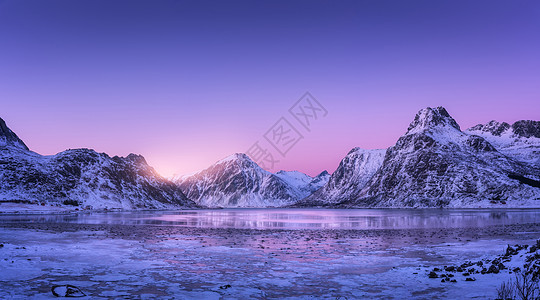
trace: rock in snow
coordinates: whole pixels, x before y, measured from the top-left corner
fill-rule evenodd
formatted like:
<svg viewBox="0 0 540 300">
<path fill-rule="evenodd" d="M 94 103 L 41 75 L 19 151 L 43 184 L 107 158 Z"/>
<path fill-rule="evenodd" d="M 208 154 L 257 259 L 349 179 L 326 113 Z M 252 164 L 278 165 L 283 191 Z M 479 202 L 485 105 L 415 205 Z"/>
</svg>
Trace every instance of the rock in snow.
<svg viewBox="0 0 540 300">
<path fill-rule="evenodd" d="M 83 297 L 87 296 L 77 287 L 72 285 L 56 285 L 51 288 L 51 290 L 52 294 L 57 297 Z"/>
<path fill-rule="evenodd" d="M 87 149 L 77 149 L 69 150 L 50 156 L 43 156 L 29 150 L 23 142 L 6 126 L 4 121 L 0 118 L 0 200 L 17 201 L 18 200 L 76 205 L 95 208 L 123 208 L 127 209 L 148 208 L 196 207 L 195 203 L 187 199 L 176 185 L 160 176 L 153 168 L 148 165 L 142 156 L 131 154 L 126 157 L 110 157 L 106 154 Z"/>
</svg>

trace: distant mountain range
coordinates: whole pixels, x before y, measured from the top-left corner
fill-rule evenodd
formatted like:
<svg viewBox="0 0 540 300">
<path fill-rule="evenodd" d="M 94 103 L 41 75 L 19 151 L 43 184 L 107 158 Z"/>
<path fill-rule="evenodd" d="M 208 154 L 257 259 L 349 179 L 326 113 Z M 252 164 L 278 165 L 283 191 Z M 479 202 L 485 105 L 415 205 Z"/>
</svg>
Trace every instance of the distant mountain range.
<svg viewBox="0 0 540 300">
<path fill-rule="evenodd" d="M 267 172 L 244 154 L 234 154 L 195 174 L 175 177 L 170 180 L 163 178 L 148 165 L 142 156 L 131 154 L 126 157 L 113 157 L 87 149 L 68 150 L 51 156 L 43 156 L 33 152 L 0 120 L 0 201 L 32 201 L 84 206 L 132 209 L 146 208 L 243 207 L 335 207 L 342 208 L 365 207 L 540 207 L 540 122 L 524 120 L 510 124 L 493 121 L 462 131 L 457 123 L 443 107 L 421 109 L 405 132 L 391 148 L 378 150 L 352 149 L 331 175 L 325 171 L 314 177 L 295 171 Z"/>
<path fill-rule="evenodd" d="M 180 207 L 191 208 L 199 207 L 184 195 L 178 186 L 162 177 L 139 155 L 131 154 L 126 157 L 111 157 L 106 154 L 87 149 L 79 149 L 69 150 L 50 156 L 43 156 L 29 150 L 27 146 L 6 125 L 4 120 L 0 119 L 0 201 L 16 201 L 78 206 L 91 208 L 154 209 L 176 208 Z"/>
<path fill-rule="evenodd" d="M 510 126 L 505 123 L 490 122 L 484 125 L 478 125 L 464 132 L 443 107 L 423 109 L 419 111 L 403 136 L 399 138 L 395 145 L 385 150 L 368 150 L 354 149 L 343 159 L 338 168 L 332 175 L 327 185 L 297 204 L 299 206 L 370 207 L 540 207 L 540 170 L 538 162 L 540 150 L 540 121 L 519 121 Z"/>
</svg>

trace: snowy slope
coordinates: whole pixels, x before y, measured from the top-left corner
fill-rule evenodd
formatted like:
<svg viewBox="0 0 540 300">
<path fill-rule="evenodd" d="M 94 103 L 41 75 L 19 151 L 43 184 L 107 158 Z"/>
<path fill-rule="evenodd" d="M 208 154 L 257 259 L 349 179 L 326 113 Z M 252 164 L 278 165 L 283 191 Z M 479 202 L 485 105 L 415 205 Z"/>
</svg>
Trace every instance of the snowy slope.
<svg viewBox="0 0 540 300">
<path fill-rule="evenodd" d="M 194 203 L 186 198 L 179 188 L 173 183 L 161 177 L 153 168 L 148 165 L 142 156 L 131 154 L 126 157 L 110 157 L 104 153 L 99 153 L 89 149 L 77 149 L 69 150 L 50 156 L 43 156 L 29 150 L 19 138 L 6 127 L 4 122 L 0 119 L 0 192 L 0 201 L 29 201 L 47 203 L 64 203 L 77 204 L 82 207 L 103 208 L 122 208 L 126 209 L 149 208 L 196 207 Z"/>
<path fill-rule="evenodd" d="M 199 204 L 210 207 L 274 207 L 292 204 L 302 198 L 324 180 L 325 174 L 320 177 L 312 178 L 299 172 L 280 172 L 273 174 L 261 168 L 245 154 L 235 154 L 217 162 L 208 168 L 192 175 L 177 177 L 176 182 L 187 196 Z"/>
<path fill-rule="evenodd" d="M 505 155 L 482 137 L 465 133 L 460 130 L 459 126 L 443 107 L 423 109 L 418 113 L 406 132 L 393 147 L 388 149 L 381 167 L 370 180 L 365 187 L 350 204 L 357 206 L 411 207 L 441 207 L 540 206 L 540 188 L 536 186 L 539 182 L 532 182 L 525 178 L 538 178 L 539 170 Z"/>
<path fill-rule="evenodd" d="M 326 171 L 321 172 L 318 176 L 312 177 L 308 175 L 298 171 L 284 171 L 282 170 L 274 174 L 283 180 L 288 184 L 296 188 L 300 193 L 300 198 L 304 198 L 310 195 L 319 189 L 327 183 L 331 175 Z"/>
<path fill-rule="evenodd" d="M 24 143 L 12 130 L 8 128 L 5 122 L 1 117 L 0 120 L 0 149 L 8 147 L 13 148 L 17 148 L 25 150 L 29 150 L 28 148 Z"/>
<path fill-rule="evenodd" d="M 504 122 L 500 123 L 496 121 L 491 121 L 486 124 L 480 124 L 470 128 L 464 132 L 469 134 L 481 136 L 491 144 L 499 151 L 504 154 L 527 164 L 533 165 L 540 168 L 540 121 L 520 120 L 511 125 Z"/>
<path fill-rule="evenodd" d="M 540 170 L 537 166 L 538 156 L 538 122 L 528 121 L 518 121 L 515 126 L 491 124 L 485 127 L 477 126 L 465 132 L 461 131 L 459 126 L 443 107 L 423 109 L 419 111 L 405 133 L 395 145 L 386 150 L 363 150 L 356 147 L 345 157 L 326 185 L 312 195 L 298 203 L 302 206 L 377 207 L 540 207 Z"/>
<path fill-rule="evenodd" d="M 344 201 L 356 196 L 382 164 L 386 150 L 382 149 L 368 150 L 359 148 L 355 148 L 350 151 L 340 163 L 337 169 L 331 176 L 327 184 L 310 196 L 299 203 L 300 206 L 313 206 L 333 204 Z"/>
</svg>

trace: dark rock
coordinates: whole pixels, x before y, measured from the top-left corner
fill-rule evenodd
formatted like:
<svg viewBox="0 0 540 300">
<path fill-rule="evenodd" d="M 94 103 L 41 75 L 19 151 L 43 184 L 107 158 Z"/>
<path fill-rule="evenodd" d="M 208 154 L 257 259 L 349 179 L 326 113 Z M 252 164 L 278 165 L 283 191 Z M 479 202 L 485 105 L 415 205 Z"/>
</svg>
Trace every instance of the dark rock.
<svg viewBox="0 0 540 300">
<path fill-rule="evenodd" d="M 218 288 L 222 289 L 227 289 L 233 287 L 229 284 L 225 284 L 227 285 L 223 285 Z"/>
<path fill-rule="evenodd" d="M 521 121 L 516 121 L 512 126 L 512 127 L 514 134 L 524 137 L 528 138 L 533 137 L 540 138 L 540 121 L 524 120 L 519 120 Z"/>
<path fill-rule="evenodd" d="M 492 135 L 497 136 L 501 136 L 501 134 L 510 128 L 510 124 L 509 124 L 505 122 L 500 123 L 496 121 L 492 120 L 494 121 L 491 121 L 486 124 L 479 124 L 470 128 L 469 130 L 476 131 L 490 132 Z"/>
<path fill-rule="evenodd" d="M 464 273 L 461 275 L 465 276 L 469 276 L 471 274 L 469 273 Z"/>
<path fill-rule="evenodd" d="M 438 278 L 439 277 L 436 273 L 432 271 L 432 272 L 429 273 L 428 277 L 431 278 Z"/>
<path fill-rule="evenodd" d="M 472 135 L 471 136 L 467 138 L 466 142 L 469 146 L 477 151 L 496 151 L 496 149 L 488 142 L 483 138 L 478 136 Z"/>
<path fill-rule="evenodd" d="M 488 274 L 492 273 L 497 274 L 499 273 L 499 270 L 497 266 L 498 265 L 492 264 L 487 271 Z"/>
<path fill-rule="evenodd" d="M 82 297 L 86 296 L 78 287 L 71 285 L 56 285 L 51 288 L 51 290 L 52 294 L 57 297 Z"/>
<path fill-rule="evenodd" d="M 476 281 L 476 279 L 474 278 L 468 277 L 464 280 L 467 281 Z"/>
<path fill-rule="evenodd" d="M 449 267 L 445 267 L 445 271 L 451 272 L 455 271 L 455 267 L 453 266 L 447 266 Z"/>
<path fill-rule="evenodd" d="M 518 250 L 513 248 L 509 245 L 508 244 L 505 254 L 505 256 L 512 256 L 518 254 Z"/>
<path fill-rule="evenodd" d="M 0 120 L 0 144 L 10 145 L 21 148 L 21 149 L 25 150 L 29 150 L 29 149 L 24 143 L 13 131 L 8 128 L 5 122 L 1 117 Z"/>
</svg>

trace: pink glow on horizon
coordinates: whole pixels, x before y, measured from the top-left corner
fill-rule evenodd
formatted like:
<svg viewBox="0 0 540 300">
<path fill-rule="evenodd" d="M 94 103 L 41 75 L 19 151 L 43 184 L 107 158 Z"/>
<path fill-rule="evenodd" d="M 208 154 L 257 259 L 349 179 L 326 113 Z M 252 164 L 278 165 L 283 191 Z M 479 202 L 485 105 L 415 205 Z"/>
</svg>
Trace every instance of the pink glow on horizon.
<svg viewBox="0 0 540 300">
<path fill-rule="evenodd" d="M 508 5 L 507 1 L 465 1 L 458 4 L 454 1 L 396 1 L 389 5 L 388 1 L 321 2 L 317 1 L 238 1 L 236 5 L 218 1 L 210 5 L 197 1 L 107 1 L 107 10 L 95 1 L 51 1 L 0 1 L 0 108 L 0 115 L 31 149 L 42 154 L 54 154 L 69 148 L 87 147 L 113 155 L 140 154 L 164 176 L 198 171 L 231 154 L 246 151 L 308 90 L 328 109 L 328 116 L 316 122 L 310 133 L 303 131 L 304 137 L 274 169 L 298 170 L 314 176 L 324 170 L 334 171 L 343 157 L 352 148 L 388 148 L 402 135 L 418 110 L 427 107 L 444 106 L 463 129 L 492 120 L 511 122 L 522 119 L 540 120 L 540 19 L 537 15 L 540 1 Z"/>
</svg>

